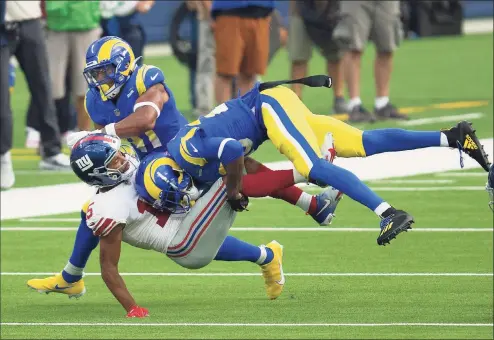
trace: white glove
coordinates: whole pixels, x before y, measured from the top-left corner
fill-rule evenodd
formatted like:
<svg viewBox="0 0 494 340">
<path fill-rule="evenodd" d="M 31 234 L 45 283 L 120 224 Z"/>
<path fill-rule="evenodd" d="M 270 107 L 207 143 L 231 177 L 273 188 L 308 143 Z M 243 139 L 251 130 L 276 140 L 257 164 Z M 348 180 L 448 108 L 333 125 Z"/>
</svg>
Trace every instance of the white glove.
<svg viewBox="0 0 494 340">
<path fill-rule="evenodd" d="M 75 144 L 81 139 L 89 135 L 90 134 L 94 134 L 99 133 L 102 131 L 100 130 L 96 130 L 92 131 L 80 131 L 72 133 L 68 136 L 67 140 L 67 144 L 70 149 L 72 149 Z"/>
</svg>

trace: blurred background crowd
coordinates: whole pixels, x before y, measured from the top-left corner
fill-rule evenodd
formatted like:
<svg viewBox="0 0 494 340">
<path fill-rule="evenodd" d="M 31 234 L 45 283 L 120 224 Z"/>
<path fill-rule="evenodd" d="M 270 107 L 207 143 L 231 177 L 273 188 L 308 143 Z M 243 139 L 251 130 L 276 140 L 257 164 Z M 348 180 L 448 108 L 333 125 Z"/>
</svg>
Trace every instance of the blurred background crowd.
<svg viewBox="0 0 494 340">
<path fill-rule="evenodd" d="M 41 157 L 39 168 L 47 170 L 67 169 L 70 165 L 67 156 L 62 153 L 63 142 L 72 131 L 93 129 L 84 106 L 84 96 L 88 87 L 82 74 L 85 62 L 85 51 L 91 42 L 104 35 L 118 36 L 129 42 L 137 56 L 143 56 L 146 44 L 165 38 L 176 58 L 189 69 L 189 87 L 192 111 L 196 116 L 208 113 L 215 105 L 247 91 L 263 76 L 272 58 L 281 47 L 287 49 L 291 67 L 285 74 L 293 79 L 310 75 L 308 66 L 313 52 L 320 53 L 327 61 L 327 73 L 333 79 L 333 101 L 328 100 L 328 114 L 348 113 L 350 122 L 370 122 L 387 119 L 405 120 L 409 118 L 393 105 L 389 86 L 393 67 L 393 54 L 403 39 L 416 36 L 461 34 L 463 16 L 462 1 L 362 1 L 312 0 L 286 1 L 260 0 L 148 1 L 8 1 L 0 1 L 1 75 L 0 91 L 2 188 L 8 188 L 13 184 L 12 165 L 9 152 L 12 147 L 12 118 L 10 95 L 15 89 L 15 65 L 21 69 L 26 79 L 31 97 L 26 119 L 25 147 L 38 150 Z M 375 101 L 363 103 L 360 98 L 361 58 L 368 43 L 374 44 L 376 52 L 374 66 Z M 292 88 L 301 99 L 303 94 L 301 85 Z M 167 23 L 151 25 L 160 20 Z"/>
</svg>

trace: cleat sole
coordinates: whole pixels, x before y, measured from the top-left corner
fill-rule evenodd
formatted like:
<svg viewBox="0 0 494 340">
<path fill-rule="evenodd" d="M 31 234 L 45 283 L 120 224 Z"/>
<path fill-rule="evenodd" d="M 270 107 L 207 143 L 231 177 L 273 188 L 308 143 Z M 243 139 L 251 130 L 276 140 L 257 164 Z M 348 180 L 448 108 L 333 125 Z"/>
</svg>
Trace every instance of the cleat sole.
<svg viewBox="0 0 494 340">
<path fill-rule="evenodd" d="M 390 241 L 396 238 L 399 234 L 403 232 L 407 232 L 410 229 L 412 229 L 411 224 L 415 223 L 414 222 L 413 218 L 410 216 L 404 223 L 403 225 L 398 228 L 397 228 L 392 231 L 385 237 L 380 240 L 378 238 L 377 242 L 379 246 L 380 245 L 385 246 L 386 244 L 390 244 Z"/>
<path fill-rule="evenodd" d="M 468 124 L 463 124 L 464 128 L 463 129 L 465 134 L 470 136 L 474 142 L 475 142 L 478 147 L 478 152 L 479 152 L 484 164 L 480 164 L 484 169 L 484 170 L 488 172 L 491 164 L 482 144 L 480 142 L 478 138 L 475 133 L 477 131 L 472 128 L 472 123 L 470 122 L 464 122 L 466 121 L 462 122 Z M 479 163 L 481 163 L 479 159 L 476 159 L 476 158 L 472 156 L 475 154 L 475 149 L 474 151 L 464 150 L 464 152 Z"/>
<path fill-rule="evenodd" d="M 47 295 L 51 293 L 58 293 L 65 294 L 65 293 L 57 291 L 49 290 L 43 290 L 34 288 L 28 285 L 27 286 L 28 288 L 41 294 L 45 294 Z M 67 294 L 69 299 L 78 299 L 83 296 L 86 292 L 86 287 L 84 287 L 82 292 L 77 294 Z"/>
</svg>

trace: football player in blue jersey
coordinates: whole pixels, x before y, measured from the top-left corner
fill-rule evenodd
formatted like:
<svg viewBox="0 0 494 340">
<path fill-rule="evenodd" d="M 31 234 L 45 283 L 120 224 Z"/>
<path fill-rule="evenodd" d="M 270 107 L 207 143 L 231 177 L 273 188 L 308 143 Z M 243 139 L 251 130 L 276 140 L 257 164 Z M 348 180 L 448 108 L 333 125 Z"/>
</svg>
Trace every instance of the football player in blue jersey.
<svg viewBox="0 0 494 340">
<path fill-rule="evenodd" d="M 165 151 L 167 143 L 187 121 L 177 108 L 173 94 L 166 84 L 163 72 L 155 66 L 147 65 L 138 66 L 133 52 L 128 43 L 117 37 L 108 36 L 97 40 L 89 46 L 86 55 L 86 63 L 84 74 L 89 86 L 85 101 L 85 108 L 98 130 L 92 132 L 82 131 L 71 136 L 71 146 L 81 138 L 90 133 L 101 132 L 127 139 L 140 157 L 154 151 Z"/>
<path fill-rule="evenodd" d="M 177 163 L 198 181 L 208 183 L 226 174 L 228 199 L 233 209 L 240 211 L 246 208 L 247 199 L 240 193 L 244 156 L 253 152 L 266 140 L 271 140 L 277 149 L 292 162 L 296 170 L 310 182 L 320 185 L 330 185 L 367 207 L 381 218 L 381 230 L 376 241 L 380 245 L 387 244 L 400 233 L 409 229 L 414 221 L 412 216 L 404 211 L 395 209 L 371 190 L 352 173 L 327 161 L 328 155 L 325 139 L 332 136 L 337 157 L 363 157 L 381 153 L 442 146 L 460 149 L 476 160 L 487 172 L 489 168 L 489 161 L 470 123 L 463 121 L 451 129 L 440 131 L 411 131 L 400 129 L 382 129 L 363 131 L 330 117 L 313 114 L 291 90 L 280 84 L 297 82 L 316 87 L 322 86 L 331 87 L 330 77 L 320 76 L 313 76 L 308 78 L 259 84 L 242 96 L 219 105 L 211 113 L 184 127 L 168 144 L 168 150 Z"/>
</svg>

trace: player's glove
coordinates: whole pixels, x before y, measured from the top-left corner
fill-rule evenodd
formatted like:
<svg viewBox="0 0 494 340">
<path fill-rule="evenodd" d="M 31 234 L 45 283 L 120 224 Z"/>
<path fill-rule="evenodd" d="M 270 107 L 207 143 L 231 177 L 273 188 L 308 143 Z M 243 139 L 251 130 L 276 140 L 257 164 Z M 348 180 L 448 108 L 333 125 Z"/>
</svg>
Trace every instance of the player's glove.
<svg viewBox="0 0 494 340">
<path fill-rule="evenodd" d="M 247 208 L 249 201 L 248 197 L 242 194 L 241 193 L 239 198 L 231 198 L 227 200 L 233 211 L 240 212 L 246 210 L 248 211 Z"/>
<path fill-rule="evenodd" d="M 80 131 L 72 133 L 68 136 L 67 140 L 67 144 L 70 149 L 72 149 L 75 144 L 81 139 L 89 135 L 90 134 L 100 133 L 102 131 L 100 130 L 95 130 L 93 131 Z"/>
<path fill-rule="evenodd" d="M 149 316 L 149 312 L 148 309 L 141 307 L 137 306 L 133 306 L 128 312 L 126 316 L 128 318 L 140 318 L 147 317 Z"/>
</svg>

